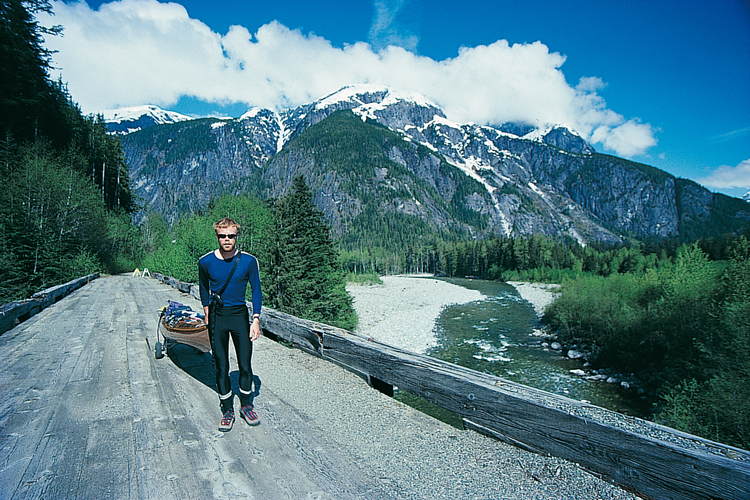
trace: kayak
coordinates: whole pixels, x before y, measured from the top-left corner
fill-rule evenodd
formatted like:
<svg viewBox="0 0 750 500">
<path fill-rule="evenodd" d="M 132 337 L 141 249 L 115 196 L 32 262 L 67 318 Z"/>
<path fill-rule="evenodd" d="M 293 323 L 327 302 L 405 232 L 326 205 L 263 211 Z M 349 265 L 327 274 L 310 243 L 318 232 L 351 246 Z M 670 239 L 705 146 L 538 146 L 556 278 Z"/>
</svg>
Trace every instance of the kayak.
<svg viewBox="0 0 750 500">
<path fill-rule="evenodd" d="M 211 350 L 208 328 L 204 321 L 204 316 L 194 311 L 190 307 L 174 301 L 169 301 L 169 305 L 161 309 L 157 332 L 157 342 L 155 346 L 155 356 L 158 360 L 163 357 L 167 350 L 170 343 L 178 343 L 190 346 L 204 353 Z M 162 337 L 165 342 L 160 342 Z"/>
</svg>

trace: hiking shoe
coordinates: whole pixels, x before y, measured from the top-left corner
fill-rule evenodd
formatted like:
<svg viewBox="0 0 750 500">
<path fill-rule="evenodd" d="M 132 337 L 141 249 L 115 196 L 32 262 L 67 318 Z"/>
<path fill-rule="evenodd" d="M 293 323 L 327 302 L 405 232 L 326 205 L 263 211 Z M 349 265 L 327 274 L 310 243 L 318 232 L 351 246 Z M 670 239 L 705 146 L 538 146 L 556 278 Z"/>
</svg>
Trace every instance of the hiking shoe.
<svg viewBox="0 0 750 500">
<path fill-rule="evenodd" d="M 222 418 L 220 422 L 218 430 L 223 432 L 227 432 L 231 430 L 235 419 L 234 410 L 228 410 L 224 413 Z"/>
<path fill-rule="evenodd" d="M 251 405 L 241 406 L 240 412 L 242 417 L 247 423 L 247 424 L 252 426 L 260 424 L 259 418 L 257 414 Z"/>
</svg>

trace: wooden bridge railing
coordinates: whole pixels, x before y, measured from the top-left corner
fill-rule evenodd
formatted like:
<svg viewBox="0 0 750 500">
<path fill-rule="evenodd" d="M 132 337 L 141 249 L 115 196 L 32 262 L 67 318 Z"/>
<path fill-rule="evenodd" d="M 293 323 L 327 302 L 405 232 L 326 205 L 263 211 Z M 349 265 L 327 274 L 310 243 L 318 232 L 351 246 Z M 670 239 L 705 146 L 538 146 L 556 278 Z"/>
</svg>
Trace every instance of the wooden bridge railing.
<svg viewBox="0 0 750 500">
<path fill-rule="evenodd" d="M 307 352 L 329 360 L 360 374 L 374 387 L 391 394 L 394 386 L 419 396 L 462 417 L 466 427 L 528 450 L 569 460 L 642 497 L 658 499 L 722 499 L 747 500 L 750 496 L 750 452 L 711 441 L 637 418 L 630 417 L 585 403 L 521 385 L 504 379 L 410 352 L 330 326 L 298 318 L 265 307 L 261 319 L 261 327 L 265 335 L 277 340 L 282 339 Z M 198 299 L 197 286 L 155 274 L 156 278 Z"/>
<path fill-rule="evenodd" d="M 12 302 L 0 306 L 0 334 L 4 333 L 12 329 L 19 323 L 37 314 L 42 310 L 58 301 L 68 295 L 82 286 L 99 277 L 99 273 L 96 273 L 73 280 L 66 283 L 49 288 L 33 294 L 31 298 Z"/>
</svg>

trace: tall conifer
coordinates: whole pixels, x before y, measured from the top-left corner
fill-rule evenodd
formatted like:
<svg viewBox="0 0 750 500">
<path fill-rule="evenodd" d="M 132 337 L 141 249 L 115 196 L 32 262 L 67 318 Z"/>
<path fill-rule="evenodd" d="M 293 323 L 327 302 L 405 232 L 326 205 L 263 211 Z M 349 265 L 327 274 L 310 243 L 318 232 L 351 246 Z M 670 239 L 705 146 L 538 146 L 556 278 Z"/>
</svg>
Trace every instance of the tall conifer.
<svg viewBox="0 0 750 500">
<path fill-rule="evenodd" d="M 272 306 L 288 313 L 308 319 L 324 322 L 345 328 L 353 328 L 355 319 L 351 299 L 345 291 L 345 282 L 337 264 L 337 252 L 322 213 L 314 206 L 312 194 L 301 175 L 294 179 L 293 188 L 288 195 L 275 204 L 276 228 L 272 253 L 273 276 L 271 276 Z"/>
</svg>

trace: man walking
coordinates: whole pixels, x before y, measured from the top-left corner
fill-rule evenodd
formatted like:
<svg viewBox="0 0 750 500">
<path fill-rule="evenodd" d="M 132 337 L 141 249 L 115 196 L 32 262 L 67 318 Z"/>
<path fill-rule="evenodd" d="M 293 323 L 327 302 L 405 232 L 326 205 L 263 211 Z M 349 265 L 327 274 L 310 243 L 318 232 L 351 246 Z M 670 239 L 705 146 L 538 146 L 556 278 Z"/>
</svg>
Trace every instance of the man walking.
<svg viewBox="0 0 750 500">
<path fill-rule="evenodd" d="M 235 419 L 232 388 L 229 376 L 229 339 L 231 335 L 239 365 L 240 415 L 250 425 L 258 425 L 259 419 L 250 402 L 253 378 L 251 363 L 252 344 L 260 335 L 259 319 L 262 305 L 262 296 L 257 259 L 248 253 L 239 251 L 236 246 L 240 225 L 230 218 L 226 217 L 213 224 L 218 241 L 218 249 L 201 257 L 198 262 L 200 295 L 209 331 L 216 374 L 216 382 L 222 415 L 218 430 L 225 432 L 231 430 Z M 253 317 L 251 324 L 245 299 L 247 284 L 251 284 Z"/>
</svg>

